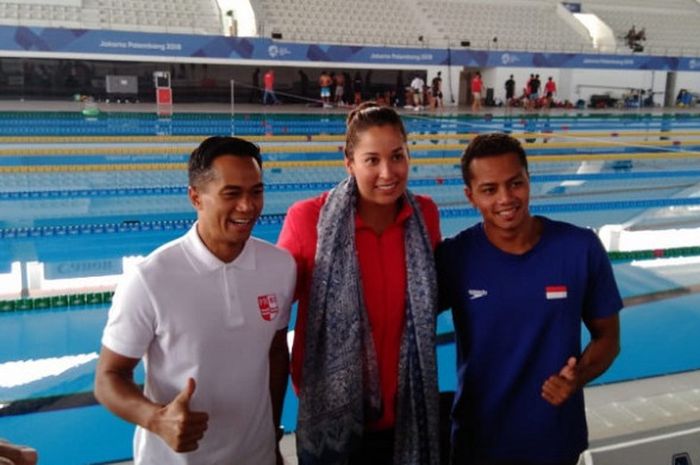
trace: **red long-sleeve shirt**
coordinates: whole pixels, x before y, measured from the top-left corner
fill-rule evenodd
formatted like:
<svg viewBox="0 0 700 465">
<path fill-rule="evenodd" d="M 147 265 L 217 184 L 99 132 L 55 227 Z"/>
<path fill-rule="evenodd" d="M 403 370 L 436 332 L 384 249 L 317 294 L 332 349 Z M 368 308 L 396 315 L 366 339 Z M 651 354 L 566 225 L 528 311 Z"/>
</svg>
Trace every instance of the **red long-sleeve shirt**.
<svg viewBox="0 0 700 465">
<path fill-rule="evenodd" d="M 393 427 L 395 422 L 395 405 L 398 382 L 398 371 L 399 353 L 405 318 L 406 270 L 404 236 L 404 223 L 413 213 L 412 208 L 405 202 L 394 223 L 381 234 L 377 234 L 363 222 L 358 214 L 355 218 L 356 245 L 364 299 L 376 349 L 382 399 L 384 407 L 382 417 L 367 427 L 375 431 Z M 297 278 L 296 297 L 298 301 L 298 309 L 292 353 L 291 371 L 293 384 L 297 390 L 301 387 L 306 320 L 317 241 L 317 225 L 321 209 L 327 197 L 327 192 L 318 197 L 297 202 L 289 209 L 277 244 L 288 250 L 295 258 L 297 265 Z M 433 248 L 441 239 L 438 210 L 434 202 L 428 197 L 417 195 L 416 198 L 423 215 Z"/>
</svg>

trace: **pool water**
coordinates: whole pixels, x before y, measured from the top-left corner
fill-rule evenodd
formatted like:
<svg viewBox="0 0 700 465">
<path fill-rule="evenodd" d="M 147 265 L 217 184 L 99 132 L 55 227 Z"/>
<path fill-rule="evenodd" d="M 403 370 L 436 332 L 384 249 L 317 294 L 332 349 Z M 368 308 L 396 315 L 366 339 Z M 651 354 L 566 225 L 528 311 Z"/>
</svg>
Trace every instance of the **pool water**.
<svg viewBox="0 0 700 465">
<path fill-rule="evenodd" d="M 266 206 L 254 235 L 275 243 L 287 208 L 293 202 L 325 191 L 345 176 L 337 137 L 343 130 L 342 116 L 279 115 L 275 116 L 239 115 L 235 120 L 219 115 L 184 115 L 165 121 L 146 115 L 112 115 L 86 121 L 74 115 L 0 114 L 0 136 L 51 137 L 73 136 L 68 143 L 53 139 L 6 140 L 0 150 L 0 275 L 11 272 L 11 263 L 39 261 L 52 271 L 66 265 L 116 261 L 125 256 L 145 255 L 161 244 L 182 235 L 195 218 L 186 196 L 185 160 L 201 135 L 228 133 L 235 124 L 236 134 L 302 136 L 301 140 L 261 140 L 265 159 Z M 608 224 L 634 224 L 641 228 L 680 227 L 700 224 L 700 116 L 607 116 L 581 117 L 574 115 L 544 118 L 406 117 L 413 161 L 410 187 L 414 192 L 430 195 L 440 207 L 442 235 L 450 236 L 480 220 L 476 212 L 465 201 L 457 158 L 467 133 L 506 130 L 520 136 L 527 131 L 537 139 L 526 147 L 531 158 L 532 212 L 596 229 Z M 38 448 L 42 464 L 56 465 L 100 463 L 130 458 L 133 428 L 95 404 L 91 395 L 97 351 L 109 304 L 64 306 L 27 310 L 0 310 L 0 436 Z M 700 369 L 700 297 L 692 292 L 630 306 L 622 312 L 622 352 L 613 366 L 595 383 L 607 383 Z M 698 284 L 698 264 L 643 268 L 627 259 L 612 262 L 623 298 L 662 294 Z M 450 313 L 438 317 L 438 363 L 440 390 L 455 390 L 455 357 Z M 291 431 L 296 425 L 296 398 L 289 387 L 282 424 Z M 137 137 L 155 134 L 188 138 L 148 142 Z M 78 140 L 74 136 L 135 138 L 123 143 L 116 140 Z M 626 140 L 618 137 L 626 130 L 643 134 Z"/>
</svg>

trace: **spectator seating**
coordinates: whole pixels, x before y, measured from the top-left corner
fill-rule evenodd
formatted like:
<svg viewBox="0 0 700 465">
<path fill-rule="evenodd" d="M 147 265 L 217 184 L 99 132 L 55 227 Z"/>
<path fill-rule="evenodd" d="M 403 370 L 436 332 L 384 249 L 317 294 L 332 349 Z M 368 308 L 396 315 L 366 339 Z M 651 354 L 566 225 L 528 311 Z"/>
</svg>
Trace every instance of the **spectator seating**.
<svg viewBox="0 0 700 465">
<path fill-rule="evenodd" d="M 82 4 L 80 0 L 75 1 L 67 0 L 49 0 L 43 3 L 39 3 L 17 0 L 15 1 L 0 1 L 0 24 L 13 25 L 29 25 L 63 27 L 81 27 Z"/>
<path fill-rule="evenodd" d="M 668 10 L 686 10 L 695 5 L 697 8 L 697 4 L 696 0 L 664 0 L 662 3 L 657 0 L 616 0 L 612 2 L 605 3 L 600 0 L 597 0 L 592 2 L 584 2 L 584 9 L 588 7 L 591 3 L 607 5 L 616 8 L 620 7 L 643 8 L 654 8 Z"/>
<path fill-rule="evenodd" d="M 305 0 L 303 9 L 299 8 L 299 0 L 255 0 L 266 37 L 279 32 L 285 40 L 338 43 L 422 46 L 457 46 L 463 41 L 469 41 L 473 48 L 495 48 L 553 50 L 591 50 L 591 41 L 580 35 L 556 15 L 556 2 L 542 1 L 509 1 L 501 2 L 453 0 L 388 0 L 379 2 L 375 0 Z"/>
<path fill-rule="evenodd" d="M 458 46 L 467 41 L 471 48 L 483 49 L 563 51 L 593 51 L 591 40 L 580 34 L 558 15 L 557 8 L 560 0 L 391 0 L 379 2 L 374 0 L 359 0 L 351 2 L 343 0 L 252 0 L 258 14 L 258 21 L 262 26 L 261 35 L 269 37 L 274 33 L 281 33 L 284 40 L 332 43 L 422 46 Z M 601 0 L 583 4 L 584 12 L 597 14 L 615 32 L 621 53 L 627 51 L 623 38 L 632 25 L 646 30 L 646 52 L 677 55 L 700 50 L 700 36 L 696 32 L 700 19 L 700 5 L 697 0 L 667 0 L 662 5 L 656 0 L 617 0 L 612 5 Z"/>
<path fill-rule="evenodd" d="M 432 0 L 420 3 L 421 12 L 432 22 L 434 34 L 439 38 L 454 44 L 469 41 L 471 47 L 480 49 L 489 48 L 500 48 L 512 50 L 562 50 L 587 51 L 593 49 L 590 39 L 581 36 L 557 15 L 555 3 L 534 1 L 526 2 L 508 2 L 504 3 L 481 1 Z"/>
<path fill-rule="evenodd" d="M 558 0 L 251 0 L 261 36 L 270 37 L 277 32 L 285 40 L 316 43 L 401 46 L 459 47 L 463 44 L 475 49 L 525 50 L 593 52 L 591 40 L 579 32 L 562 15 Z M 223 17 L 217 0 L 0 0 L 0 24 L 48 27 L 57 27 L 216 35 L 223 34 Z M 680 55 L 697 54 L 700 49 L 700 36 L 697 32 L 700 16 L 700 0 L 665 0 L 662 5 L 656 0 L 615 0 L 614 5 L 602 0 L 582 4 L 584 12 L 593 13 L 610 26 L 618 40 L 618 49 L 623 52 L 629 51 L 623 38 L 633 25 L 646 31 L 645 52 L 663 55 Z"/>
<path fill-rule="evenodd" d="M 646 39 L 642 44 L 646 53 L 664 55 L 684 55 L 692 50 L 696 55 L 700 49 L 700 36 L 697 32 L 700 24 L 700 5 L 693 0 L 672 0 L 667 3 L 653 7 L 611 6 L 607 4 L 588 4 L 585 11 L 593 13 L 610 26 L 618 40 L 619 48 L 627 47 L 623 38 L 634 25 L 638 31 L 644 27 Z M 651 0 L 634 0 L 642 4 L 651 3 Z M 626 4 L 632 0 L 624 0 Z"/>
<path fill-rule="evenodd" d="M 121 30 L 134 31 L 221 35 L 223 30 L 221 14 L 216 0 L 0 0 L 0 24 L 31 26 Z"/>
<path fill-rule="evenodd" d="M 285 40 L 309 42 L 396 45 L 417 45 L 419 36 L 426 35 L 427 30 L 416 15 L 408 0 L 303 0 L 256 0 L 262 13 L 263 34 L 269 37 L 273 33 L 281 33 Z"/>
</svg>

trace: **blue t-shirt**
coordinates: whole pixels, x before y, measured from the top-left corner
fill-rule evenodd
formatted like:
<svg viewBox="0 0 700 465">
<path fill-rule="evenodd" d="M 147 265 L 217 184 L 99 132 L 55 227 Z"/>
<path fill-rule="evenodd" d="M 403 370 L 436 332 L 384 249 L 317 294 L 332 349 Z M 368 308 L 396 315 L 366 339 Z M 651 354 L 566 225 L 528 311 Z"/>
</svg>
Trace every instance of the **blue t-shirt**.
<svg viewBox="0 0 700 465">
<path fill-rule="evenodd" d="M 622 309 L 622 302 L 605 249 L 592 231 L 538 216 L 543 226 L 541 239 L 531 250 L 522 255 L 507 254 L 489 242 L 480 223 L 443 242 L 436 251 L 442 304 L 452 308 L 456 335 L 458 374 L 458 388 L 453 409 L 453 437 L 460 464 L 474 460 L 516 460 L 541 464 L 562 462 L 574 459 L 588 446 L 583 394 L 580 390 L 559 408 L 541 398 L 542 385 L 548 377 L 559 372 L 570 356 L 581 357 L 581 320 L 610 317 Z"/>
</svg>

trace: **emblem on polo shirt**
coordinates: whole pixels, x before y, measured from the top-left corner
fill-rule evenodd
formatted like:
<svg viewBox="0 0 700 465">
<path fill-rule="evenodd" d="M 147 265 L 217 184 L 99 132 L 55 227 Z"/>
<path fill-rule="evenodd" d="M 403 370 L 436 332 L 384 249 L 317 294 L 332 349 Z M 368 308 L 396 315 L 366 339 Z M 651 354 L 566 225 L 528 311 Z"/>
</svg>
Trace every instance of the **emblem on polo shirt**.
<svg viewBox="0 0 700 465">
<path fill-rule="evenodd" d="M 568 294 L 567 293 L 567 287 L 564 285 L 556 285 L 552 286 L 546 286 L 545 289 L 546 299 L 549 300 L 566 299 Z"/>
<path fill-rule="evenodd" d="M 276 318 L 277 314 L 279 313 L 279 309 L 276 296 L 275 294 L 266 295 L 258 296 L 258 303 L 262 318 L 267 321 L 270 321 Z"/>
</svg>

